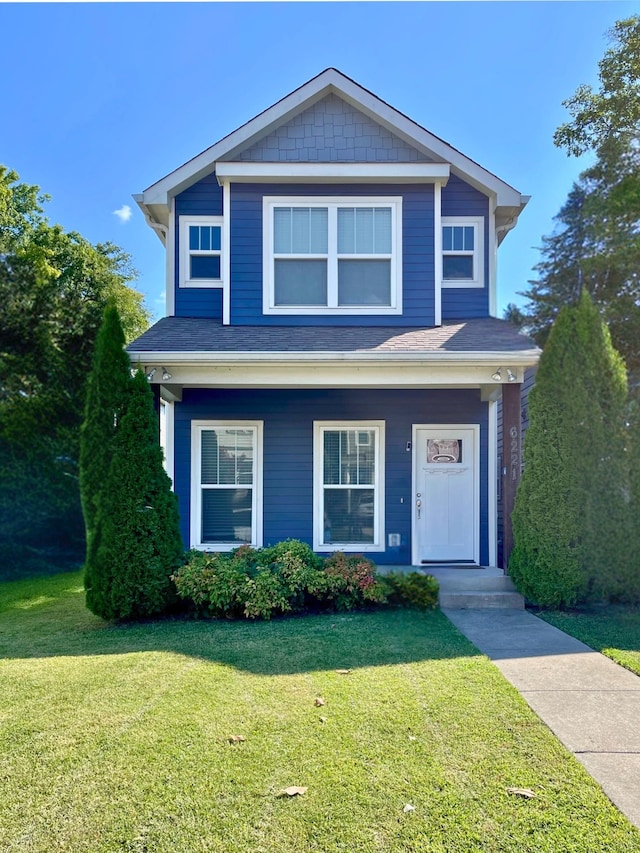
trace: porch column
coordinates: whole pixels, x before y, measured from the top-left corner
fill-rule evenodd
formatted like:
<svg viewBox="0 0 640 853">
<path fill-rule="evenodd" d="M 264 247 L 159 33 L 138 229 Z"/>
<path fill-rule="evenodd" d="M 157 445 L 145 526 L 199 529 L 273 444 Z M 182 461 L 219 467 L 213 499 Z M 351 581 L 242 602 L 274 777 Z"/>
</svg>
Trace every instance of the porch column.
<svg viewBox="0 0 640 853">
<path fill-rule="evenodd" d="M 513 535 L 511 515 L 514 507 L 516 491 L 520 479 L 522 454 L 521 445 L 521 383 L 516 383 L 502 385 L 502 444 L 503 450 L 502 485 L 503 507 L 503 569 L 507 572 L 509 557 L 513 547 Z"/>
</svg>

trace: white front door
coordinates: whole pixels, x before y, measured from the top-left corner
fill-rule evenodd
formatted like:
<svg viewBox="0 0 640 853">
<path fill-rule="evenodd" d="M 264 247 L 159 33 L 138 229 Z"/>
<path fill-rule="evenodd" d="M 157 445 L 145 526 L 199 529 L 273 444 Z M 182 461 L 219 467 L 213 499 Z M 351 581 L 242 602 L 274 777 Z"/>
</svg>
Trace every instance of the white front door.
<svg viewBox="0 0 640 853">
<path fill-rule="evenodd" d="M 479 562 L 478 449 L 479 427 L 466 425 L 460 427 L 414 426 L 413 447 L 414 473 L 413 515 L 414 522 L 414 544 L 413 563 L 418 565 L 426 563 L 452 562 L 475 563 Z"/>
</svg>

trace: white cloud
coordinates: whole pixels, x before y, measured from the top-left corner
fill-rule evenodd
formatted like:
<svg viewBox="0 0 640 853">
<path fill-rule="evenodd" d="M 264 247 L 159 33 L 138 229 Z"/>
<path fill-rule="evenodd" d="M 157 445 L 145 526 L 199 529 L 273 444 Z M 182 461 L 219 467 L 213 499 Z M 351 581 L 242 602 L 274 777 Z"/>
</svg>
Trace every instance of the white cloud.
<svg viewBox="0 0 640 853">
<path fill-rule="evenodd" d="M 121 208 L 113 211 L 113 214 L 119 218 L 122 223 L 128 222 L 132 215 L 132 211 L 129 205 L 124 204 Z"/>
<path fill-rule="evenodd" d="M 154 300 L 155 303 L 160 305 L 164 305 L 166 300 L 166 290 L 163 290 L 160 295 L 159 297 Z"/>
</svg>

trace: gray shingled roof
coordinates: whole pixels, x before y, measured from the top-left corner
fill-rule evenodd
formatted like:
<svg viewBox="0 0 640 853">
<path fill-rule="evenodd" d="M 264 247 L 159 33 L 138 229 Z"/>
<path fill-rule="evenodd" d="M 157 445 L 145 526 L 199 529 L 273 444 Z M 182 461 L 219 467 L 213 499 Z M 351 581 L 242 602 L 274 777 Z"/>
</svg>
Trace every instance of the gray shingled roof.
<svg viewBox="0 0 640 853">
<path fill-rule="evenodd" d="M 538 353 L 536 345 L 527 337 L 519 333 L 508 322 L 494 318 L 478 318 L 448 322 L 440 327 L 358 326 L 273 326 L 221 325 L 219 321 L 203 318 L 165 317 L 127 347 L 129 353 L 216 353 L 249 352 L 262 353 L 330 352 L 341 353 L 404 353 L 434 352 L 469 353 L 477 352 L 524 353 Z"/>
</svg>

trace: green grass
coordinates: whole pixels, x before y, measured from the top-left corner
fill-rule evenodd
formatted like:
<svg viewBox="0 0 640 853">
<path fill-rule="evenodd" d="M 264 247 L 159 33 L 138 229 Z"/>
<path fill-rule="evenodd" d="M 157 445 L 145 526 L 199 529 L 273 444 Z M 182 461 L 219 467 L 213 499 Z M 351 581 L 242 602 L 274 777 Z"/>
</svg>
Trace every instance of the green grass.
<svg viewBox="0 0 640 853">
<path fill-rule="evenodd" d="M 0 851 L 87 853 L 196 853 L 213 850 L 222 853 L 402 853 L 406 851 L 578 853 L 640 851 L 640 834 L 607 800 L 597 785 L 557 741 L 489 661 L 468 643 L 439 612 L 395 611 L 295 618 L 264 623 L 170 621 L 124 626 L 105 624 L 85 610 L 79 572 L 36 581 L 0 585 Z M 289 785 L 308 786 L 306 795 L 289 799 L 278 795 Z M 528 800 L 508 794 L 507 787 L 532 788 L 536 798 Z M 232 734 L 244 735 L 245 743 L 229 744 Z M 313 705 L 319 695 L 326 701 L 323 707 Z"/>
<path fill-rule="evenodd" d="M 581 611 L 543 611 L 538 614 L 541 618 L 580 640 L 640 676 L 640 608 L 621 605 L 610 605 L 602 607 L 595 607 Z"/>
</svg>

